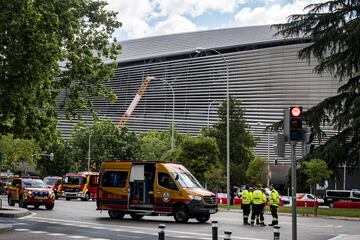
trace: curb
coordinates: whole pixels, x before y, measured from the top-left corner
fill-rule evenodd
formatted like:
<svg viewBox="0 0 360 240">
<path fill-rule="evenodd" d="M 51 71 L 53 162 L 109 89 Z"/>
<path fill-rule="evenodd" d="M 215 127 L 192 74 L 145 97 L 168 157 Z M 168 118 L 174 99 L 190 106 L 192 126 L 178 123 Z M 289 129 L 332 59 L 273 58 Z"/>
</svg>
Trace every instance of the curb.
<svg viewBox="0 0 360 240">
<path fill-rule="evenodd" d="M 316 217 L 315 216 L 303 215 L 300 212 L 299 214 L 298 212 L 297 217 L 305 217 L 328 219 L 344 220 L 351 221 L 360 221 L 360 218 L 356 217 L 352 217 L 338 216 L 331 216 L 319 215 Z M 278 215 L 289 216 L 293 215 L 290 213 L 284 213 L 278 212 Z M 242 210 L 234 209 L 230 209 L 230 212 L 237 212 L 242 213 Z M 218 208 L 218 211 L 221 212 L 227 212 L 227 209 Z M 272 214 L 266 213 L 264 214 L 269 215 L 271 215 Z"/>
<path fill-rule="evenodd" d="M 26 209 L 16 208 L 7 207 L 5 208 L 0 209 L 0 217 L 14 218 L 18 218 L 26 216 L 31 214 L 31 212 L 30 211 Z"/>
<path fill-rule="evenodd" d="M 12 230 L 12 226 L 10 225 L 4 224 L 0 224 L 0 233 L 2 233 Z"/>
</svg>

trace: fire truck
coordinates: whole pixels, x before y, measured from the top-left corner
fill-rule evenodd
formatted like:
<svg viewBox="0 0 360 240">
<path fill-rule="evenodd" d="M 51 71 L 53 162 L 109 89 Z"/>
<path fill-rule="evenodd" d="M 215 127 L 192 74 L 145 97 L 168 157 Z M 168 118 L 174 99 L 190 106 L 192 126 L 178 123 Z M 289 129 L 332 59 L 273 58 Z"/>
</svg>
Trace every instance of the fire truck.
<svg viewBox="0 0 360 240">
<path fill-rule="evenodd" d="M 62 179 L 61 190 L 59 195 L 64 198 L 68 201 L 79 198 L 83 201 L 87 201 L 90 199 L 96 200 L 97 196 L 99 173 L 95 172 L 81 172 L 77 173 L 69 173 L 64 175 Z"/>
</svg>

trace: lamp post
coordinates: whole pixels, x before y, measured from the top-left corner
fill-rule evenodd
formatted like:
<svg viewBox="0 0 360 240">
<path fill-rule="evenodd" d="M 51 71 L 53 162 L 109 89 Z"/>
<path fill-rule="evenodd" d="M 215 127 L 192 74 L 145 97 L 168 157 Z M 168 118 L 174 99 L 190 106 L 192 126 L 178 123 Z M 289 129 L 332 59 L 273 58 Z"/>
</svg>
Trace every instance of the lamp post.
<svg viewBox="0 0 360 240">
<path fill-rule="evenodd" d="M 210 122 L 209 117 L 210 113 L 211 105 L 217 101 L 215 100 L 214 100 L 211 102 L 210 103 L 208 107 L 207 120 L 207 130 L 209 134 Z"/>
<path fill-rule="evenodd" d="M 267 187 L 270 183 L 270 131 L 268 131 L 267 138 Z M 261 122 L 257 122 L 257 125 L 264 126 L 265 126 L 267 125 Z"/>
<path fill-rule="evenodd" d="M 206 48 L 198 47 L 194 50 L 198 53 L 206 51 L 212 51 L 219 55 L 222 58 L 226 65 L 226 99 L 227 105 L 226 112 L 227 110 L 226 123 L 226 130 L 227 128 L 226 135 L 226 141 L 227 143 L 226 152 L 227 176 L 227 200 L 228 198 L 227 205 L 227 209 L 229 212 L 230 208 L 230 133 L 230 127 L 229 120 L 230 116 L 229 111 L 229 69 L 228 62 L 222 53 L 221 54 L 218 50 L 211 48 Z"/>
<path fill-rule="evenodd" d="M 164 83 L 168 85 L 172 92 L 172 131 L 171 146 L 172 151 L 174 148 L 174 120 L 175 104 L 175 96 L 174 91 L 170 83 L 166 80 L 161 78 L 156 78 L 156 77 L 153 79 L 158 79 L 162 81 Z"/>
<path fill-rule="evenodd" d="M 90 162 L 91 146 L 91 131 L 89 128 L 88 143 L 88 157 L 87 170 L 90 171 Z"/>
<path fill-rule="evenodd" d="M 88 142 L 88 158 L 87 167 L 87 171 L 90 171 L 90 167 L 91 151 L 91 130 L 89 126 Z M 87 128 L 81 127 L 78 129 L 85 129 Z"/>
</svg>

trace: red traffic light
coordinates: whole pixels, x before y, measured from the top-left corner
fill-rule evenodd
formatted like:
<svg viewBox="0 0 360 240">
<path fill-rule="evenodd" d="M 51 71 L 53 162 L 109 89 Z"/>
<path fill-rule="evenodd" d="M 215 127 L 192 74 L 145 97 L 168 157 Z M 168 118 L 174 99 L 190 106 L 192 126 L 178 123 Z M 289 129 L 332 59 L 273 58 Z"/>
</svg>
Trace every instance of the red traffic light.
<svg viewBox="0 0 360 240">
<path fill-rule="evenodd" d="M 301 116 L 302 112 L 302 108 L 298 107 L 292 107 L 290 113 L 292 117 L 297 117 Z"/>
</svg>

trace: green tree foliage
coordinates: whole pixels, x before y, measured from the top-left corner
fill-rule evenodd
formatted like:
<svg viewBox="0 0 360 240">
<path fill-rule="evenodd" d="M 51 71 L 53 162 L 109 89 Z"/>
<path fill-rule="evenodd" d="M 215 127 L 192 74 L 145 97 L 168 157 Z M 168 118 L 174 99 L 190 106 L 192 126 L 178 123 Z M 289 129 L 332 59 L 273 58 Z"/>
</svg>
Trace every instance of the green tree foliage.
<svg viewBox="0 0 360 240">
<path fill-rule="evenodd" d="M 231 172 L 231 185 L 239 186 L 247 181 L 246 173 L 245 172 L 249 163 L 254 157 L 253 149 L 256 145 L 256 140 L 252 134 L 245 128 L 249 127 L 246 123 L 244 116 L 244 110 L 241 106 L 241 102 L 230 95 L 229 101 L 230 119 L 230 150 Z M 226 169 L 226 148 L 227 144 L 226 139 L 226 118 L 227 114 L 226 107 L 226 101 L 223 101 L 218 110 L 220 120 L 213 127 L 208 135 L 215 138 L 219 147 L 222 158 L 222 164 Z"/>
<path fill-rule="evenodd" d="M 48 151 L 54 154 L 54 158 L 52 161 L 49 156 L 41 156 L 37 163 L 37 168 L 43 176 L 62 176 L 67 173 L 72 172 L 77 172 L 77 168 L 71 154 L 72 149 L 69 141 L 60 140 L 59 142 L 53 143 L 51 147 L 50 147 Z"/>
<path fill-rule="evenodd" d="M 289 17 L 288 23 L 275 25 L 278 30 L 278 34 L 288 37 L 303 35 L 309 40 L 308 46 L 301 50 L 298 54 L 301 59 L 306 59 L 310 62 L 312 55 L 318 60 L 318 64 L 314 69 L 316 73 L 321 74 L 328 71 L 341 80 L 343 84 L 338 90 L 337 95 L 328 98 L 308 110 L 305 114 L 306 120 L 314 129 L 319 137 L 323 137 L 323 133 L 320 128 L 323 123 L 327 123 L 331 125 L 338 131 L 337 135 L 328 139 L 326 143 L 320 147 L 316 149 L 311 157 L 320 158 L 325 159 L 330 168 L 334 170 L 345 161 L 349 165 L 357 163 L 360 149 L 360 47 L 359 35 L 360 37 L 360 2 L 357 0 L 334 0 L 316 4 L 312 4 L 306 7 L 307 13 L 294 15 Z"/>
<path fill-rule="evenodd" d="M 215 164 L 217 165 L 212 165 L 208 170 L 204 172 L 204 176 L 205 186 L 211 191 L 216 193 L 218 192 L 222 192 L 225 188 L 226 190 L 226 173 L 223 165 L 219 164 Z"/>
<path fill-rule="evenodd" d="M 32 166 L 36 166 L 36 162 L 39 157 L 40 148 L 36 141 L 32 139 L 24 139 L 14 138 L 14 135 L 10 134 L 5 135 L 0 135 L 0 150 L 3 154 L 3 158 L 0 165 L 0 169 L 5 170 L 10 170 L 13 172 L 18 172 L 22 170 L 19 167 L 20 163 L 26 163 Z"/>
<path fill-rule="evenodd" d="M 150 160 L 154 161 L 161 160 L 167 160 L 165 161 L 173 160 L 174 156 L 174 152 L 171 151 L 171 143 L 172 133 L 171 128 L 167 131 L 150 131 L 145 133 L 139 134 L 138 138 L 140 143 L 140 152 L 139 156 L 141 160 Z M 175 128 L 174 135 L 174 143 L 175 147 L 181 144 L 185 135 L 179 134 Z"/>
<path fill-rule="evenodd" d="M 0 8 L 0 134 L 12 133 L 17 137 L 29 139 L 33 138 L 45 145 L 49 145 L 56 136 L 56 130 L 57 120 L 55 99 L 60 95 L 63 100 L 60 104 L 68 117 L 77 115 L 79 109 L 91 110 L 92 106 L 91 97 L 107 97 L 114 100 L 111 90 L 105 87 L 103 83 L 111 77 L 114 64 L 108 64 L 114 61 L 120 50 L 120 46 L 114 41 L 109 41 L 114 30 L 120 26 L 115 13 L 105 9 L 108 3 L 104 0 L 12 0 L 10 1 L 1 1 Z M 107 58 L 107 64 L 102 60 Z"/>
<path fill-rule="evenodd" d="M 90 144 L 91 150 L 90 152 L 91 160 L 90 164 L 97 169 L 103 160 L 134 160 L 137 158 L 139 150 L 139 143 L 136 134 L 124 127 L 120 129 L 115 126 L 111 121 L 96 121 L 91 127 L 83 123 L 81 123 L 75 126 L 72 134 L 71 151 L 71 156 L 75 162 L 79 165 L 79 170 L 84 170 L 87 168 L 89 143 L 89 133 L 90 135 Z"/>
<path fill-rule="evenodd" d="M 316 184 L 318 184 L 321 186 L 323 186 L 325 182 L 330 176 L 332 173 L 332 171 L 328 169 L 328 167 L 325 161 L 320 159 L 311 159 L 311 160 L 304 162 L 304 171 L 308 178 L 307 180 L 307 184 L 314 189 L 315 201 L 317 196 L 316 189 Z M 317 210 L 316 206 L 314 206 L 314 211 L 316 217 L 317 214 Z"/>
<path fill-rule="evenodd" d="M 252 184 L 260 184 L 265 185 L 267 180 L 267 161 L 263 158 L 259 156 L 256 156 L 255 158 L 251 160 L 246 171 L 246 174 Z"/>
<path fill-rule="evenodd" d="M 215 139 L 208 137 L 204 136 L 194 137 L 187 135 L 184 139 L 180 146 L 177 148 L 174 160 L 182 164 L 190 171 L 191 171 L 200 182 L 203 183 L 207 182 L 205 177 L 205 173 L 215 166 L 220 164 L 220 160 L 219 155 L 220 153 Z"/>
</svg>

